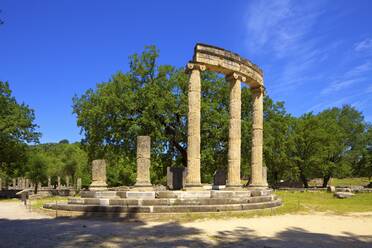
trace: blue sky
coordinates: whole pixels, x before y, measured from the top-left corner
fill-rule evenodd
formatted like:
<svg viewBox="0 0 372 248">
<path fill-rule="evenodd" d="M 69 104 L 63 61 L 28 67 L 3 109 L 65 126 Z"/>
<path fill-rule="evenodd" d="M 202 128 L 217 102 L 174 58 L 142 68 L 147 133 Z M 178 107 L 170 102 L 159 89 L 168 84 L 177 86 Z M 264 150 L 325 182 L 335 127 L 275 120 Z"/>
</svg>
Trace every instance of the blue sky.
<svg viewBox="0 0 372 248">
<path fill-rule="evenodd" d="M 183 67 L 191 58 L 195 42 L 201 42 L 218 46 L 234 51 L 258 64 L 264 70 L 267 92 L 275 100 L 285 101 L 288 112 L 297 116 L 309 111 L 317 112 L 329 107 L 350 104 L 362 111 L 368 121 L 372 121 L 372 1 L 367 0 L 309 1 L 295 0 L 263 1 L 138 1 L 83 1 L 1 0 L 0 5 L 0 17 L 5 22 L 0 28 L 0 80 L 9 82 L 15 96 L 19 102 L 24 102 L 35 110 L 37 123 L 42 134 L 41 142 L 56 142 L 65 138 L 74 141 L 80 140 L 79 129 L 76 125 L 76 118 L 72 114 L 72 98 L 75 94 L 80 95 L 89 88 L 94 88 L 97 83 L 108 80 L 112 74 L 120 70 L 128 70 L 128 56 L 142 51 L 145 45 L 155 44 L 160 50 L 160 63 Z"/>
</svg>

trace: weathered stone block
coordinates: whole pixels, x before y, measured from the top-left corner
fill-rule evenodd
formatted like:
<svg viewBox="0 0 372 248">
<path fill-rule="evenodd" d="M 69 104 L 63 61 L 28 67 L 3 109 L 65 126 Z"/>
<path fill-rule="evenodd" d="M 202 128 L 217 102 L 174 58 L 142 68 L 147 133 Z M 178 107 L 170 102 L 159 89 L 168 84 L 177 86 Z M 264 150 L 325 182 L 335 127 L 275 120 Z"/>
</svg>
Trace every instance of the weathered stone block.
<svg viewBox="0 0 372 248">
<path fill-rule="evenodd" d="M 126 198 L 129 199 L 155 199 L 155 192 L 141 192 L 129 191 L 127 192 L 126 193 Z"/>
<path fill-rule="evenodd" d="M 107 189 L 106 176 L 106 161 L 104 160 L 93 160 L 92 163 L 92 182 L 89 189 L 94 191 L 105 190 Z"/>
<path fill-rule="evenodd" d="M 186 172 L 184 167 L 167 167 L 167 185 L 168 189 L 175 190 L 179 190 L 183 188 L 184 188 L 186 179 Z"/>
<path fill-rule="evenodd" d="M 342 199 L 349 198 L 355 195 L 356 194 L 354 194 L 350 192 L 336 192 L 335 191 L 334 196 L 340 199 Z"/>
<path fill-rule="evenodd" d="M 214 177 L 213 184 L 216 185 L 226 185 L 227 176 L 226 175 L 226 171 L 221 169 L 219 170 L 218 170 L 214 173 Z"/>
</svg>

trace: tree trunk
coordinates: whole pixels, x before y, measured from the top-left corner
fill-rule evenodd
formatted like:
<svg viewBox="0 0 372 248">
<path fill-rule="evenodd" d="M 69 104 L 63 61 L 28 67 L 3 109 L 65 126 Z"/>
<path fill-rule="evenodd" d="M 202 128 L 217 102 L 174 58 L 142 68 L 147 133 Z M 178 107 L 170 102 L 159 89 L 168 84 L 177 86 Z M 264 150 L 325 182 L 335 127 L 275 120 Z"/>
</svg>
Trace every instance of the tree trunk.
<svg viewBox="0 0 372 248">
<path fill-rule="evenodd" d="M 328 183 L 331 178 L 331 176 L 329 173 L 327 176 L 326 174 L 323 178 L 323 183 L 322 187 L 325 188 L 328 186 Z"/>
<path fill-rule="evenodd" d="M 302 182 L 305 188 L 308 188 L 308 180 L 301 172 L 300 177 Z"/>
<path fill-rule="evenodd" d="M 38 183 L 35 183 L 34 192 L 35 196 L 37 194 L 38 190 Z"/>
</svg>

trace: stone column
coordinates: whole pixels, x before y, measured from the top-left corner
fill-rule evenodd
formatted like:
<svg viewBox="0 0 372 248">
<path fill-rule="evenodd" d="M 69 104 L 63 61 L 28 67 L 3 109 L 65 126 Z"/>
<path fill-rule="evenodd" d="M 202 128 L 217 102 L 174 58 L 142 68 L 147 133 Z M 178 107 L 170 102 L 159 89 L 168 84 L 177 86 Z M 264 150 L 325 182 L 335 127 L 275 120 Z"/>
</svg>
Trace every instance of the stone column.
<svg viewBox="0 0 372 248">
<path fill-rule="evenodd" d="M 48 177 L 48 187 L 49 189 L 52 188 L 51 185 L 51 177 Z"/>
<path fill-rule="evenodd" d="M 70 184 L 69 177 L 67 176 L 65 176 L 66 188 L 69 188 Z"/>
<path fill-rule="evenodd" d="M 229 121 L 229 130 L 228 153 L 228 169 L 226 187 L 232 189 L 236 189 L 241 187 L 240 169 L 241 157 L 241 81 L 245 81 L 246 79 L 236 73 L 231 73 L 233 74 L 227 76 L 226 79 L 230 84 L 230 93 L 229 112 L 230 116 Z"/>
<path fill-rule="evenodd" d="M 107 189 L 106 176 L 106 161 L 102 159 L 98 160 L 93 160 L 92 163 L 92 182 L 89 189 L 94 191 L 105 190 Z"/>
<path fill-rule="evenodd" d="M 59 175 L 57 178 L 57 188 L 58 190 L 61 189 L 61 179 Z"/>
<path fill-rule="evenodd" d="M 150 179 L 151 153 L 151 140 L 150 136 L 138 136 L 137 139 L 137 159 L 136 157 L 137 168 L 135 189 L 142 188 L 143 190 L 147 189 L 152 190 L 151 180 Z"/>
<path fill-rule="evenodd" d="M 83 179 L 79 178 L 78 177 L 76 185 L 76 189 L 79 193 L 82 187 L 82 180 Z"/>
<path fill-rule="evenodd" d="M 12 180 L 12 189 L 16 189 L 16 180 L 14 177 Z"/>
<path fill-rule="evenodd" d="M 201 100 L 201 79 L 200 74 L 207 68 L 203 65 L 189 63 L 187 66 L 187 70 L 190 74 L 189 82 L 188 95 L 188 137 L 187 160 L 187 174 L 186 179 L 185 188 L 191 190 L 195 189 L 198 190 L 202 189 L 201 181 L 200 168 L 200 140 Z"/>
<path fill-rule="evenodd" d="M 252 112 L 252 144 L 251 167 L 251 182 L 249 186 L 254 188 L 255 187 L 266 187 L 265 183 L 263 180 L 262 164 L 263 162 L 263 96 L 264 90 L 263 86 L 251 89 L 252 95 L 252 101 L 253 105 Z"/>
</svg>

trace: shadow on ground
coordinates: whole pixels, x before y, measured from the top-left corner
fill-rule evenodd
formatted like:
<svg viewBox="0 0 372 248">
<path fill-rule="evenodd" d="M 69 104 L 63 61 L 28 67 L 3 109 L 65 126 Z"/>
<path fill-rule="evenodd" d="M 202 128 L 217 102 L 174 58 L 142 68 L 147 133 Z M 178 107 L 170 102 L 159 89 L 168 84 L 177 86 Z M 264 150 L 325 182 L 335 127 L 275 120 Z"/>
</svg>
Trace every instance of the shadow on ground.
<svg viewBox="0 0 372 248">
<path fill-rule="evenodd" d="M 341 236 L 336 236 L 317 233 L 310 233 L 303 229 L 295 228 L 284 230 L 272 238 L 260 237 L 250 228 L 242 227 L 229 231 L 219 232 L 212 236 L 208 236 L 197 228 L 186 227 L 176 222 L 149 224 L 142 221 L 135 220 L 136 213 L 131 213 L 126 217 L 118 218 L 114 221 L 95 218 L 68 218 L 21 220 L 0 219 L 0 247 L 36 247 L 40 248 L 47 247 L 263 247 L 267 248 L 290 247 L 333 247 L 337 248 L 348 247 L 358 248 L 363 247 L 372 247 L 372 236 L 357 236 L 350 233 L 345 233 Z"/>
</svg>

